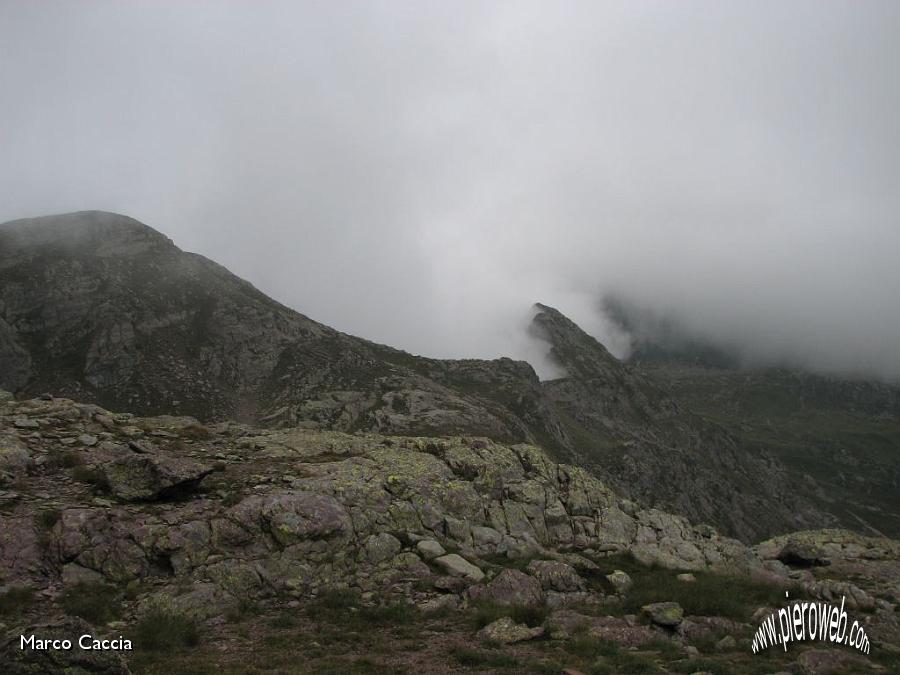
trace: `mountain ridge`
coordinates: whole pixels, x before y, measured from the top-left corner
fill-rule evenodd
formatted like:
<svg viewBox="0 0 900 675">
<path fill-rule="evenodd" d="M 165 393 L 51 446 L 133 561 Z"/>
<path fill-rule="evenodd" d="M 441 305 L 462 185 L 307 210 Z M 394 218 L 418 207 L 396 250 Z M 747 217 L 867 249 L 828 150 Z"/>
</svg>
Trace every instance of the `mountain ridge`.
<svg viewBox="0 0 900 675">
<path fill-rule="evenodd" d="M 561 460 L 585 465 L 628 497 L 682 513 L 696 522 L 710 522 L 747 541 L 789 530 L 830 525 L 834 521 L 790 486 L 783 468 L 766 453 L 743 453 L 727 433 L 679 406 L 663 389 L 633 367 L 615 360 L 605 347 L 552 307 L 538 304 L 532 330 L 547 340 L 551 355 L 566 371 L 567 376 L 541 383 L 530 364 L 509 359 L 440 360 L 421 357 L 336 331 L 278 303 L 212 261 L 180 250 L 169 238 L 130 218 L 102 212 L 79 212 L 0 225 L 0 386 L 27 397 L 47 392 L 144 414 L 188 414 L 203 420 L 239 419 L 279 427 L 301 426 L 347 432 L 368 431 L 389 435 L 475 435 L 499 441 L 537 443 Z"/>
</svg>

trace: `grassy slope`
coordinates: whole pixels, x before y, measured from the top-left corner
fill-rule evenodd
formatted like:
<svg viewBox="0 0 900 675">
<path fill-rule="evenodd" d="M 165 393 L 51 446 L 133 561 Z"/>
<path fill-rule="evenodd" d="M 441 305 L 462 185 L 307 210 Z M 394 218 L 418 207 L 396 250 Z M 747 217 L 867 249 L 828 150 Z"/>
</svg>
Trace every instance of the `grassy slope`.
<svg viewBox="0 0 900 675">
<path fill-rule="evenodd" d="M 798 490 L 807 491 L 823 508 L 839 517 L 843 526 L 872 533 L 872 529 L 891 537 L 900 537 L 900 419 L 832 406 L 801 394 L 781 372 L 747 374 L 730 371 L 679 370 L 658 368 L 654 375 L 664 381 L 678 399 L 702 416 L 727 428 L 749 449 L 763 449 L 775 454 L 794 474 Z M 822 489 L 814 492 L 803 478 L 810 475 Z"/>
</svg>

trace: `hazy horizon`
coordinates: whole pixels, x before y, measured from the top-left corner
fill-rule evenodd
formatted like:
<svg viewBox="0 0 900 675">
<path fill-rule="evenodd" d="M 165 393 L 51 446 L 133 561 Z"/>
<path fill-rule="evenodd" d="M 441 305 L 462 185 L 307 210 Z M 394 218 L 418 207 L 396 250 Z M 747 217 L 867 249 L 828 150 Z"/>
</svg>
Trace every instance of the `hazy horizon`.
<svg viewBox="0 0 900 675">
<path fill-rule="evenodd" d="M 900 122 L 895 112 L 900 98 L 900 4 L 839 2 L 405 3 L 96 2 L 0 2 L 0 140 L 0 221 L 86 209 L 123 212 L 170 236 L 180 248 L 213 258 L 289 307 L 346 332 L 433 357 L 523 357 L 540 368 L 541 349 L 523 330 L 535 301 L 557 306 L 622 357 L 628 342 L 598 311 L 602 296 L 612 293 L 657 314 L 675 316 L 693 336 L 735 346 L 754 363 L 791 363 L 817 371 L 900 380 L 900 266 Z"/>
</svg>

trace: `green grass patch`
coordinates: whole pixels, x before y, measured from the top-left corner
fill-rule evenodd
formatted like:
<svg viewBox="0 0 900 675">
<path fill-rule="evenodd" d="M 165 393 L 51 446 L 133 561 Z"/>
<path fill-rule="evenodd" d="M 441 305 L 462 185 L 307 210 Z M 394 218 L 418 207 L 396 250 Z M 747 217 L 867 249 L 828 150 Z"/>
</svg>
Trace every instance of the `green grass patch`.
<svg viewBox="0 0 900 675">
<path fill-rule="evenodd" d="M 294 628 L 299 624 L 296 612 L 289 610 L 283 610 L 267 620 L 267 625 L 273 628 L 280 629 L 287 629 Z"/>
<path fill-rule="evenodd" d="M 65 589 L 60 599 L 60 604 L 67 615 L 81 617 L 92 624 L 104 624 L 119 618 L 121 611 L 121 606 L 116 589 L 106 584 L 88 583 L 79 583 Z"/>
<path fill-rule="evenodd" d="M 259 607 L 258 603 L 251 599 L 247 598 L 241 598 L 236 605 L 227 611 L 225 617 L 228 622 L 235 623 L 239 622 L 247 618 L 259 614 Z"/>
<path fill-rule="evenodd" d="M 454 647 L 450 652 L 452 657 L 462 666 L 466 668 L 515 668 L 519 667 L 520 663 L 516 658 L 503 652 L 478 649 L 466 647 Z"/>
<path fill-rule="evenodd" d="M 101 470 L 84 465 L 78 465 L 73 468 L 71 475 L 74 480 L 91 485 L 96 489 L 100 491 L 105 491 L 109 490 L 109 484 L 105 474 Z"/>
<path fill-rule="evenodd" d="M 178 434 L 181 438 L 189 440 L 207 440 L 212 437 L 212 433 L 206 426 L 198 424 L 190 424 L 178 430 Z"/>
<path fill-rule="evenodd" d="M 569 640 L 563 643 L 563 648 L 569 653 L 587 659 L 595 658 L 600 656 L 607 657 L 616 656 L 619 652 L 619 645 L 614 642 L 594 636 L 585 634 L 575 636 Z"/>
<path fill-rule="evenodd" d="M 398 603 L 371 606 L 363 604 L 358 593 L 351 589 L 331 589 L 321 595 L 307 607 L 307 614 L 312 619 L 342 626 L 352 630 L 363 631 L 373 626 L 403 626 L 411 624 L 419 618 L 419 612 L 415 607 Z"/>
<path fill-rule="evenodd" d="M 52 452 L 49 456 L 47 462 L 47 466 L 52 469 L 67 469 L 82 465 L 84 460 L 79 452 L 71 451 L 64 451 Z"/>
<path fill-rule="evenodd" d="M 39 528 L 46 531 L 51 530 L 61 518 L 61 510 L 53 508 L 55 509 L 44 509 L 37 513 L 35 517 L 35 521 Z"/>
<path fill-rule="evenodd" d="M 157 651 L 172 650 L 196 646 L 199 642 L 199 631 L 194 620 L 182 614 L 161 610 L 154 610 L 142 617 L 135 625 L 132 632 L 134 637 L 133 641 L 136 648 L 142 650 Z"/>
<path fill-rule="evenodd" d="M 16 616 L 25 612 L 34 602 L 34 590 L 27 587 L 13 587 L 4 593 L 0 594 L 0 616 Z"/>
<path fill-rule="evenodd" d="M 665 672 L 653 659 L 645 655 L 622 652 L 610 660 L 610 664 L 614 672 L 621 675 L 653 675 L 660 674 Z"/>
<path fill-rule="evenodd" d="M 643 605 L 663 601 L 673 601 L 681 605 L 686 615 L 719 616 L 739 620 L 747 620 L 758 607 L 778 604 L 784 598 L 784 590 L 780 587 L 743 577 L 735 577 L 706 572 L 695 572 L 696 582 L 683 582 L 675 579 L 675 573 L 670 570 L 653 569 L 635 580 L 635 585 L 624 598 L 623 609 L 627 612 L 638 613 Z"/>
<path fill-rule="evenodd" d="M 754 611 L 761 606 L 778 605 L 784 598 L 784 587 L 741 576 L 734 576 L 705 571 L 693 572 L 696 582 L 680 582 L 676 577 L 680 571 L 641 565 L 628 555 L 618 555 L 596 561 L 601 568 L 588 575 L 590 584 L 599 590 L 612 591 L 604 576 L 615 569 L 627 571 L 635 585 L 626 593 L 618 611 L 625 614 L 639 614 L 642 606 L 656 602 L 672 601 L 681 605 L 686 615 L 720 616 L 737 620 L 748 620 Z"/>
</svg>

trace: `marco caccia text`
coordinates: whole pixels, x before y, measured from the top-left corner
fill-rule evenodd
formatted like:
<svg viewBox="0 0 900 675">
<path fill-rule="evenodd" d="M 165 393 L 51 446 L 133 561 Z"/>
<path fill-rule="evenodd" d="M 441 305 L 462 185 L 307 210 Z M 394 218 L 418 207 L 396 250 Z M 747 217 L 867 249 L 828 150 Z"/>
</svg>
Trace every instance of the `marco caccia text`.
<svg viewBox="0 0 900 675">
<path fill-rule="evenodd" d="M 103 651 L 132 651 L 132 642 L 121 636 L 110 639 L 98 638 L 88 634 L 80 636 L 75 642 L 69 639 L 50 639 L 40 638 L 34 635 L 20 635 L 20 646 L 21 650 L 68 651 L 76 648 L 86 651 L 94 650 Z"/>
</svg>

